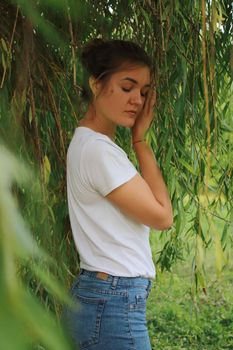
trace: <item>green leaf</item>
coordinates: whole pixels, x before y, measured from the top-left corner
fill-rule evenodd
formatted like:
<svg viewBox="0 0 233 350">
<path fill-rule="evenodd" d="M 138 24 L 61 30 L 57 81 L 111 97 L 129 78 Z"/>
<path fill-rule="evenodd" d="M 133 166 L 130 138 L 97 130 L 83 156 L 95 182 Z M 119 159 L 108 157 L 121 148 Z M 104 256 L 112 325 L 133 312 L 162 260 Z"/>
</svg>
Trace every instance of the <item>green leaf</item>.
<svg viewBox="0 0 233 350">
<path fill-rule="evenodd" d="M 214 235 L 215 236 L 214 240 L 215 244 L 215 263 L 217 275 L 221 275 L 220 274 L 226 261 L 225 260 L 224 253 L 222 247 L 220 238 L 218 233 L 216 231 Z"/>
<path fill-rule="evenodd" d="M 202 237 L 201 239 L 200 235 L 197 235 L 196 238 L 196 263 L 197 271 L 201 271 L 201 270 L 203 267 L 205 254 L 203 244 Z"/>
<path fill-rule="evenodd" d="M 75 304 L 67 294 L 67 292 L 56 280 L 49 272 L 38 266 L 38 264 L 31 264 L 30 268 L 40 280 L 48 289 L 52 294 L 62 302 L 74 307 L 76 305 Z"/>
<path fill-rule="evenodd" d="M 5 57 L 3 52 L 2 54 L 2 64 L 5 71 L 7 68 Z"/>
<path fill-rule="evenodd" d="M 31 126 L 32 118 L 32 109 L 30 105 L 29 112 L 29 123 Z"/>
<path fill-rule="evenodd" d="M 172 156 L 173 155 L 174 147 L 172 142 L 171 141 L 167 152 L 167 153 L 165 161 L 164 170 L 167 171 L 169 167 L 170 169 L 171 165 L 171 163 L 170 165 Z"/>
<path fill-rule="evenodd" d="M 148 14 L 142 7 L 140 8 L 142 15 L 143 13 L 143 16 L 145 19 L 147 25 L 152 31 L 152 25 L 149 18 Z"/>
<path fill-rule="evenodd" d="M 184 159 L 178 158 L 180 159 L 178 159 L 181 164 L 192 174 L 196 176 L 198 176 L 198 174 L 197 170 L 195 171 L 193 167 L 187 163 Z"/>
<path fill-rule="evenodd" d="M 45 155 L 43 161 L 43 171 L 45 184 L 48 184 L 51 172 L 51 166 L 48 158 L 47 155 Z"/>
<path fill-rule="evenodd" d="M 33 339 L 39 339 L 40 343 L 44 344 L 46 348 L 53 350 L 62 350 L 66 349 L 69 350 L 69 346 L 68 342 L 65 337 L 64 333 L 52 314 L 44 309 L 34 297 L 28 292 L 22 290 L 21 295 L 21 301 L 16 307 L 16 311 L 22 315 L 22 321 L 25 326 L 25 335 L 26 339 L 25 343 L 30 340 L 30 335 L 33 335 Z M 27 335 L 27 330 L 31 331 Z M 26 338 L 29 336 L 29 339 Z"/>
<path fill-rule="evenodd" d="M 2 37 L 1 40 L 2 47 L 7 54 L 8 54 L 8 50 L 7 45 L 4 39 Z"/>
</svg>

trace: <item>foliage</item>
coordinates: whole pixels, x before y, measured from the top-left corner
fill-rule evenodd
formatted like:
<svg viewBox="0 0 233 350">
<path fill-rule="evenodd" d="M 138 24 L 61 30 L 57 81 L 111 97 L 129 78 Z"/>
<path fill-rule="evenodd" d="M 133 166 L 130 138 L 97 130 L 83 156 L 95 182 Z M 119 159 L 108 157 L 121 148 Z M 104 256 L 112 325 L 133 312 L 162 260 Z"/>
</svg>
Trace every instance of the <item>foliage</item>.
<svg viewBox="0 0 233 350">
<path fill-rule="evenodd" d="M 158 272 L 157 279 L 151 292 L 148 304 L 148 326 L 153 349 L 164 350 L 187 350 L 197 350 L 202 349 L 215 350 L 232 349 L 233 345 L 232 333 L 233 329 L 232 307 L 233 303 L 232 294 L 232 251 L 230 263 L 223 271 L 220 278 L 216 278 L 215 271 L 213 267 L 213 259 L 214 245 L 209 249 L 207 271 L 208 277 L 206 294 L 200 289 L 198 294 L 193 294 L 190 282 L 192 271 L 190 267 L 190 257 L 186 257 L 185 262 L 175 264 L 173 267 L 173 274 Z"/>
<path fill-rule="evenodd" d="M 69 348 L 66 339 L 54 317 L 51 313 L 47 312 L 30 291 L 32 279 L 28 285 L 23 285 L 18 271 L 20 266 L 22 276 L 25 269 L 29 269 L 32 274 L 34 280 L 39 279 L 47 290 L 53 293 L 53 295 L 63 301 L 67 300 L 66 294 L 56 282 L 51 274 L 42 265 L 42 261 L 46 264 L 48 269 L 51 262 L 47 255 L 38 247 L 35 241 L 32 237 L 19 212 L 14 194 L 16 190 L 16 183 L 23 190 L 23 183 L 25 186 L 25 180 L 34 187 L 39 184 L 33 183 L 32 179 L 25 167 L 18 161 L 2 146 L 0 148 L 0 167 L 5 170 L 0 175 L 0 254 L 1 258 L 0 263 L 0 286 L 1 292 L 0 309 L 1 347 L 6 350 L 17 349 L 28 349 L 39 342 L 50 349 L 60 349 Z"/>
<path fill-rule="evenodd" d="M 0 0 L 1 21 L 0 26 L 0 138 L 17 156 L 20 160 L 25 159 L 38 174 L 42 188 L 42 195 L 37 197 L 36 192 L 17 189 L 15 193 L 19 207 L 39 246 L 46 249 L 56 262 L 51 268 L 52 273 L 68 287 L 78 270 L 78 258 L 71 235 L 67 208 L 65 175 L 66 151 L 75 127 L 86 109 L 79 95 L 81 86 L 86 83 L 80 63 L 80 54 L 83 44 L 93 37 L 132 39 L 144 46 L 154 62 L 154 73 L 158 98 L 153 125 L 147 137 L 153 148 L 171 193 L 176 224 L 169 232 L 161 234 L 161 239 L 166 239 L 158 257 L 154 256 L 163 270 L 172 270 L 172 266 L 188 252 L 192 254 L 193 279 L 205 290 L 207 286 L 205 271 L 205 250 L 215 244 L 216 271 L 220 274 L 227 260 L 227 245 L 232 244 L 231 228 L 233 151 L 232 146 L 232 122 L 233 106 L 231 102 L 232 36 L 232 6 L 229 0 L 184 1 L 154 0 L 134 1 L 114 0 L 91 1 L 87 0 L 40 0 L 36 1 L 16 0 L 12 1 Z M 23 265 L 16 263 L 18 274 L 25 281 L 31 291 L 58 317 L 60 312 L 60 304 L 45 288 L 30 269 L 29 264 Z M 126 150 L 134 162 L 136 158 L 131 148 L 129 131 L 119 128 L 116 142 Z M 220 230 L 212 223 L 215 216 L 220 216 L 224 226 Z M 158 234 L 154 232 L 151 236 L 152 247 Z M 4 246 L 3 254 L 7 254 L 9 247 Z"/>
</svg>

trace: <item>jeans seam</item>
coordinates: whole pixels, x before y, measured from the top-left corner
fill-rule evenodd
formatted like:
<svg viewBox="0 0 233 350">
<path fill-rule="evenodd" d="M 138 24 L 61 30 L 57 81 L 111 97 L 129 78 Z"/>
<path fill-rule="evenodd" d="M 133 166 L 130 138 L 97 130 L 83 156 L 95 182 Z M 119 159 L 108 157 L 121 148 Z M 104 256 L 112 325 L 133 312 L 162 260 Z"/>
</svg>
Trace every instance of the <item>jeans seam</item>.
<svg viewBox="0 0 233 350">
<path fill-rule="evenodd" d="M 127 319 L 129 330 L 130 335 L 132 343 L 132 350 L 136 350 L 135 346 L 135 342 L 133 336 L 130 322 L 129 311 L 130 313 L 129 306 L 130 305 L 129 298 L 129 294 L 127 291 L 127 303 L 126 307 L 127 306 L 125 311 Z"/>
</svg>

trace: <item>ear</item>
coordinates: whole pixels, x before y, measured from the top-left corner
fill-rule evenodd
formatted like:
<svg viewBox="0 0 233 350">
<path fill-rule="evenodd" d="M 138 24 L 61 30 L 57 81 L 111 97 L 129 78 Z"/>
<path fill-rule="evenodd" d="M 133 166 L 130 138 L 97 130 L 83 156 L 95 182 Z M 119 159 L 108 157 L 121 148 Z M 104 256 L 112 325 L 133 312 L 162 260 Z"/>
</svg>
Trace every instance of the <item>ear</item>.
<svg viewBox="0 0 233 350">
<path fill-rule="evenodd" d="M 90 76 L 89 81 L 89 85 L 92 92 L 94 96 L 96 96 L 98 92 L 99 84 L 93 76 Z"/>
</svg>

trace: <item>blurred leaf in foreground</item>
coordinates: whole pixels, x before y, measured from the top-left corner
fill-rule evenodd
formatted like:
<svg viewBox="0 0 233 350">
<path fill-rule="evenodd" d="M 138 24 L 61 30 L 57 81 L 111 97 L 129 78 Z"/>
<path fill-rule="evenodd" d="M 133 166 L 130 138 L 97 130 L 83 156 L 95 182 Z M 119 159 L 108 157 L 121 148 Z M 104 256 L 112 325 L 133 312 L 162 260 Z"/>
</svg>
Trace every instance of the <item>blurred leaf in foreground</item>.
<svg viewBox="0 0 233 350">
<path fill-rule="evenodd" d="M 19 211 L 13 189 L 15 185 L 19 186 L 30 182 L 30 174 L 24 165 L 2 146 L 0 146 L 0 256 L 0 288 L 1 292 L 0 305 L 0 339 L 1 349 L 8 350 L 30 349 L 33 345 L 40 344 L 49 349 L 60 350 L 69 349 L 69 345 L 54 315 L 46 310 L 24 285 L 21 280 L 18 271 L 20 266 L 26 266 L 31 258 L 35 261 L 31 266 L 31 268 L 50 290 L 62 300 L 65 300 L 65 293 L 60 292 L 56 281 L 48 276 L 39 265 L 39 261 L 45 260 L 51 264 L 46 254 L 37 245 L 25 223 Z"/>
</svg>

